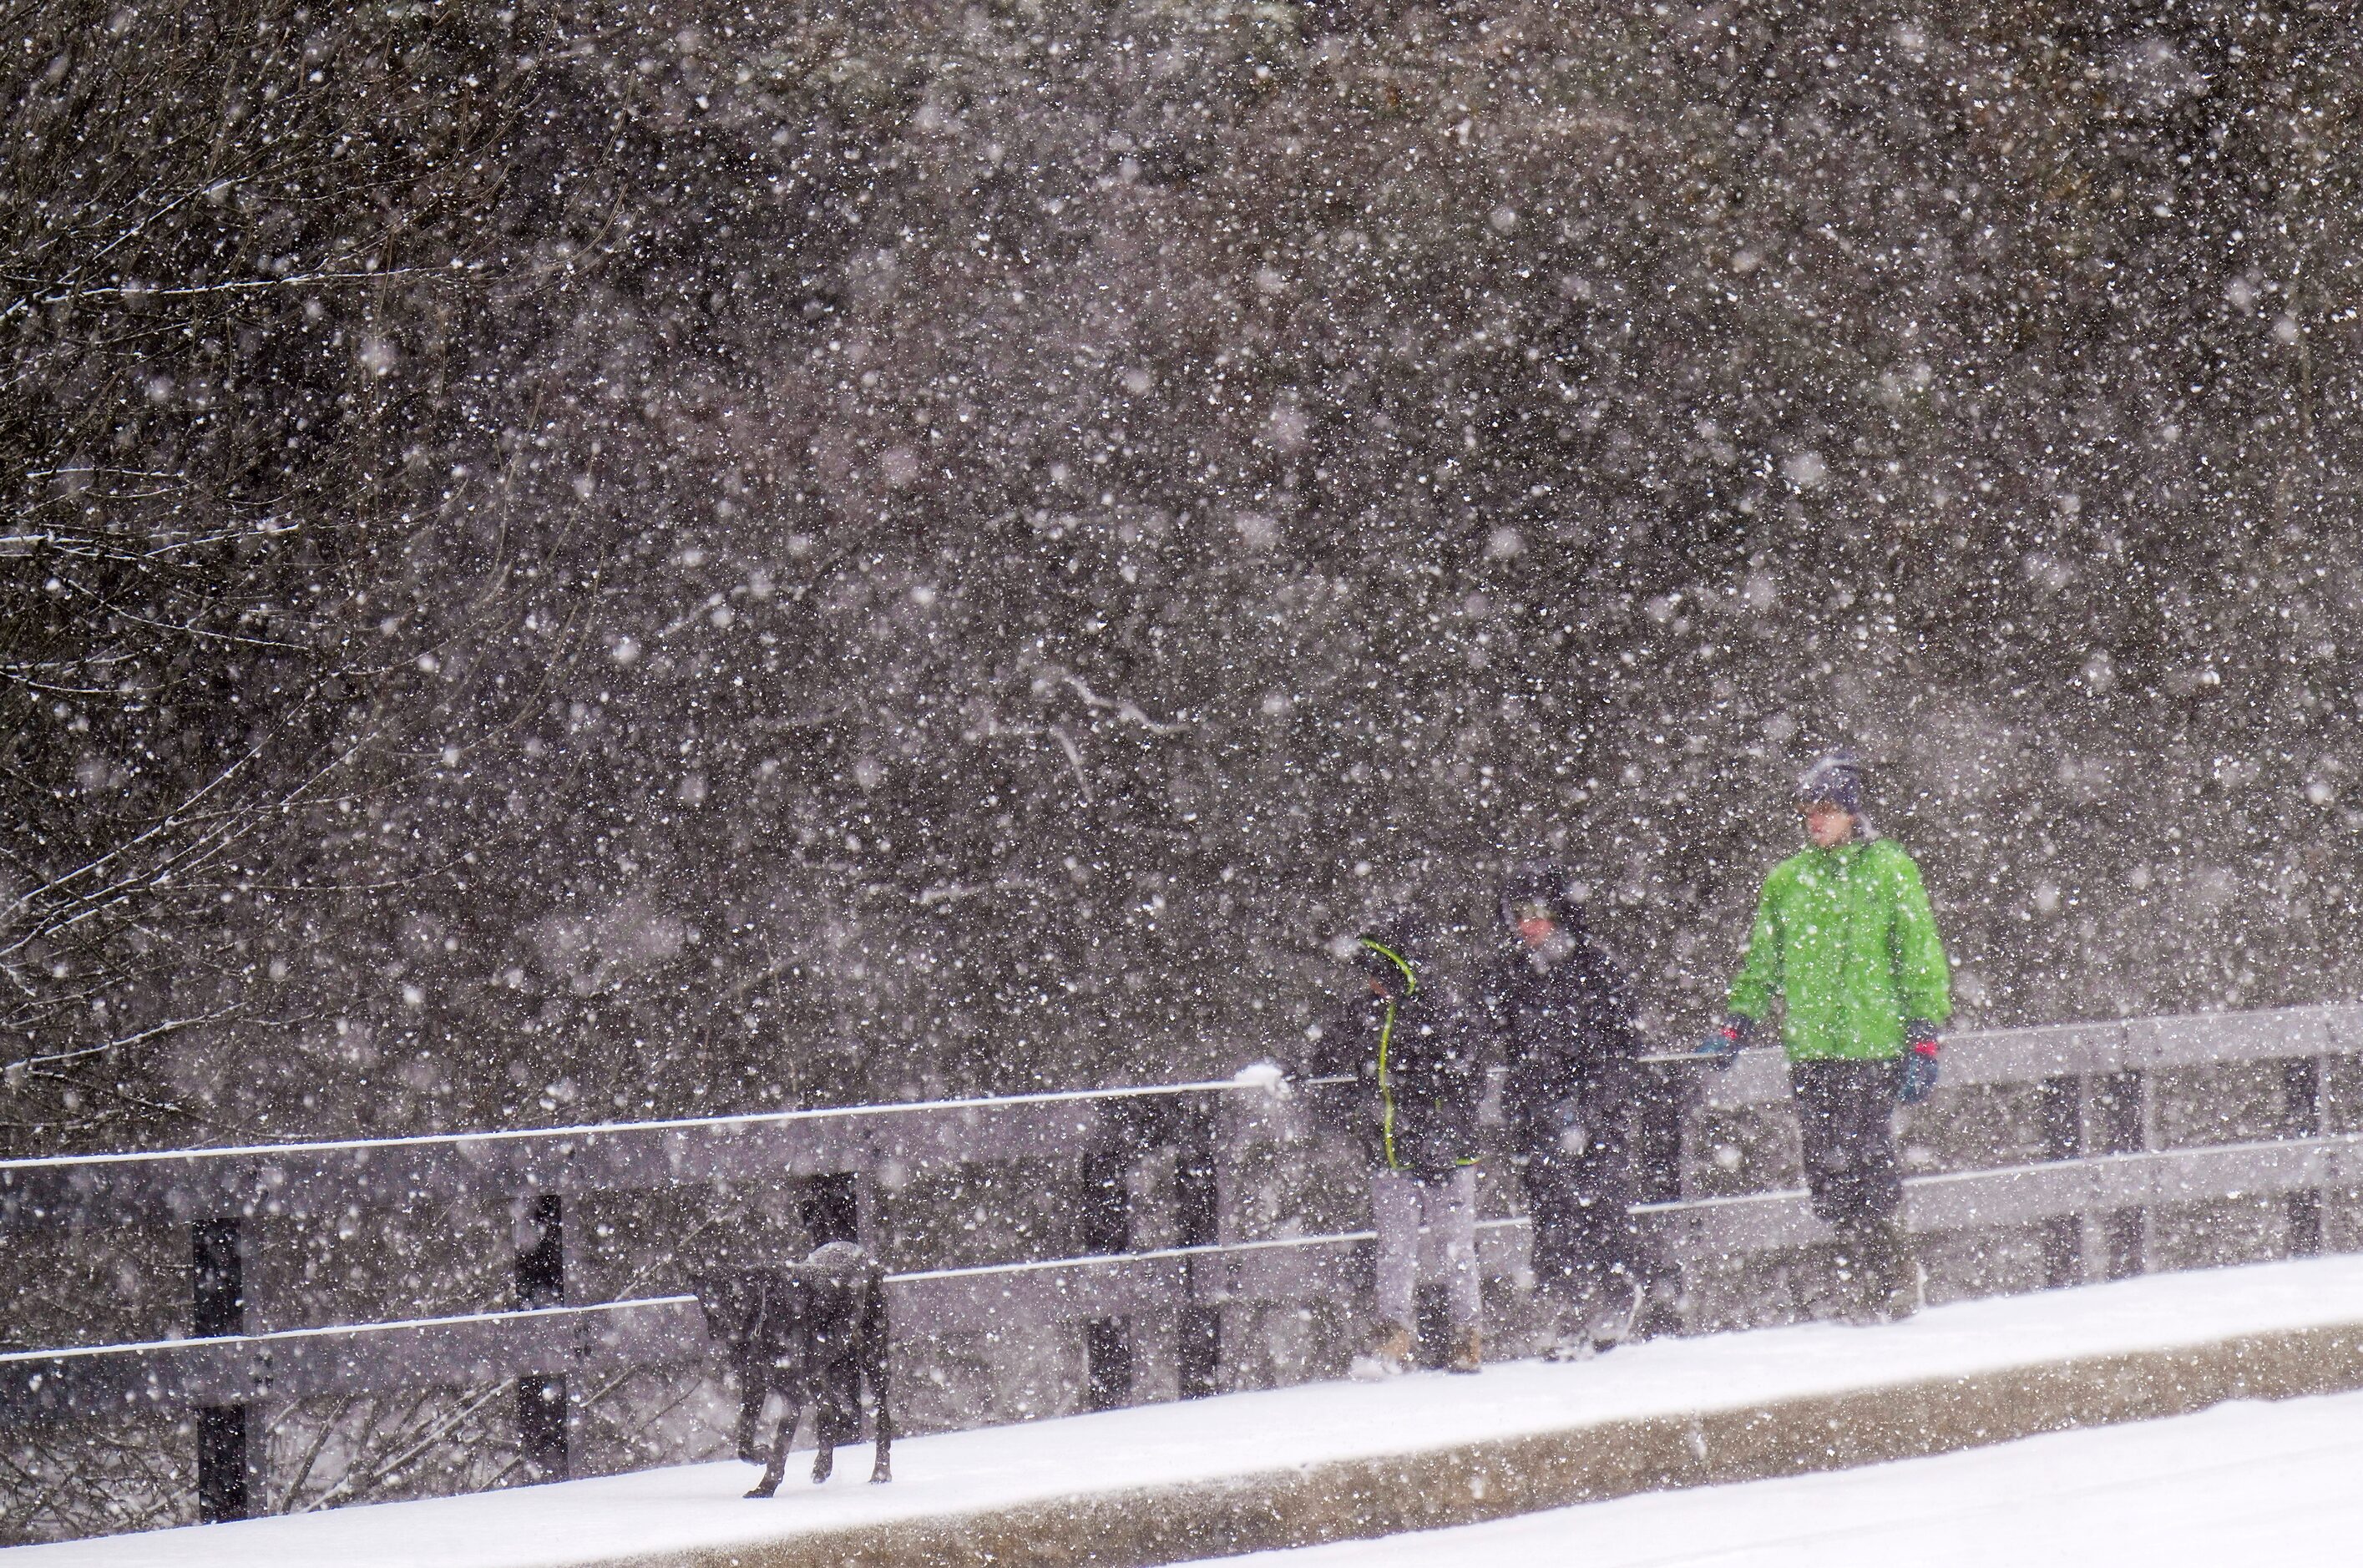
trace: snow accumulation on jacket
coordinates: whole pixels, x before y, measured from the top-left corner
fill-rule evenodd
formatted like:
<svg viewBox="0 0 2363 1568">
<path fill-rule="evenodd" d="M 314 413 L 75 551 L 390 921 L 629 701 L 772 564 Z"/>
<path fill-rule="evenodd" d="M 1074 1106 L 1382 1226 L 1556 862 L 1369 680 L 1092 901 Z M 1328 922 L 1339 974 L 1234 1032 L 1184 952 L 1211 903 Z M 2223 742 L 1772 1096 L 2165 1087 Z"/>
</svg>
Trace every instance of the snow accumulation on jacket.
<svg viewBox="0 0 2363 1568">
<path fill-rule="evenodd" d="M 1766 879 L 1740 971 L 1729 993 L 1729 1011 L 1761 1022 L 1777 995 L 1784 1004 L 1782 1036 L 1789 1061 L 1892 1059 L 1903 1053 L 1908 1019 L 1943 1026 L 1950 1016 L 1948 964 L 1917 866 L 1908 852 L 1890 840 L 1807 849 L 1777 865 Z"/>
</svg>

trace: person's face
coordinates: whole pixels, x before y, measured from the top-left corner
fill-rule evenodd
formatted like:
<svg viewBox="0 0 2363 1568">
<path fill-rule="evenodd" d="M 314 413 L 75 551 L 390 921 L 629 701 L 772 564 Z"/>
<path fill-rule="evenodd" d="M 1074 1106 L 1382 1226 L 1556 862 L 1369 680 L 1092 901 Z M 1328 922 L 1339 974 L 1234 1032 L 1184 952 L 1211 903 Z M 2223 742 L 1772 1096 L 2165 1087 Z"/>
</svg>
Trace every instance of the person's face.
<svg viewBox="0 0 2363 1568">
<path fill-rule="evenodd" d="M 1803 820 L 1809 840 L 1819 849 L 1833 849 L 1845 842 L 1852 835 L 1854 817 L 1836 805 L 1826 802 L 1815 802 L 1803 808 Z"/>
</svg>

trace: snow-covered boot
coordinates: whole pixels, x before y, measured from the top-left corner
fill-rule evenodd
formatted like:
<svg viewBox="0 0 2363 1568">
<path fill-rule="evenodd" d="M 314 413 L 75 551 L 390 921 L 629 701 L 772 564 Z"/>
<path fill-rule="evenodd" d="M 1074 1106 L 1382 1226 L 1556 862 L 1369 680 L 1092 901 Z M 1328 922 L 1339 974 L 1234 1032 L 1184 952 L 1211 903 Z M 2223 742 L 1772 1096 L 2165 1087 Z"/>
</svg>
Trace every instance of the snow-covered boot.
<svg viewBox="0 0 2363 1568">
<path fill-rule="evenodd" d="M 1598 1351 L 1590 1336 L 1577 1330 L 1560 1333 L 1544 1352 L 1544 1360 L 1558 1362 L 1571 1362 L 1592 1359 Z"/>
<path fill-rule="evenodd" d="M 1553 1362 L 1578 1362 L 1591 1359 L 1596 1352 L 1592 1338 L 1587 1329 L 1583 1311 L 1580 1306 L 1562 1311 L 1556 1318 L 1544 1355 L 1546 1360 Z"/>
<path fill-rule="evenodd" d="M 1554 1362 L 1587 1359 L 1591 1353 L 1590 1339 L 1581 1333 L 1578 1305 L 1559 1303 L 1555 1293 L 1548 1293 L 1537 1301 L 1542 1312 L 1537 1326 L 1545 1360 Z"/>
<path fill-rule="evenodd" d="M 1410 1369 L 1413 1351 L 1413 1333 L 1407 1325 L 1382 1321 L 1376 1328 L 1366 1349 L 1353 1358 L 1348 1370 L 1349 1377 L 1360 1381 L 1377 1381 L 1402 1374 Z"/>
<path fill-rule="evenodd" d="M 1914 1316 L 1924 1303 L 1925 1273 L 1917 1258 L 1914 1240 L 1899 1219 L 1892 1218 L 1866 1227 L 1862 1234 L 1868 1301 L 1872 1316 L 1880 1321 L 1897 1321 Z"/>
<path fill-rule="evenodd" d="M 1814 1316 L 1858 1326 L 1881 1320 L 1874 1313 L 1875 1294 L 1867 1260 L 1868 1241 L 1863 1230 L 1856 1227 L 1840 1228 L 1835 1240 L 1825 1249 Z"/>
<path fill-rule="evenodd" d="M 1482 1362 L 1482 1334 L 1478 1325 L 1469 1324 L 1455 1329 L 1452 1352 L 1446 1370 L 1452 1373 L 1473 1374 L 1481 1371 Z"/>
<path fill-rule="evenodd" d="M 1620 1273 L 1609 1278 L 1587 1295 L 1580 1322 L 1581 1330 L 1595 1353 L 1605 1353 L 1629 1338 L 1641 1308 L 1642 1296 L 1638 1283 Z"/>
</svg>

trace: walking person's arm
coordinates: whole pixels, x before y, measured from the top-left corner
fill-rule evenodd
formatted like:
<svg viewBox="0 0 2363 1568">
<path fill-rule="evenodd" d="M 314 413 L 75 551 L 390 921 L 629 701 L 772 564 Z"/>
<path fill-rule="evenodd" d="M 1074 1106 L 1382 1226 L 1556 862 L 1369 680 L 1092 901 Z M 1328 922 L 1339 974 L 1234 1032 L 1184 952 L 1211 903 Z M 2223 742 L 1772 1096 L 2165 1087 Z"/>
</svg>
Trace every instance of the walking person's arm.
<svg viewBox="0 0 2363 1568">
<path fill-rule="evenodd" d="M 1421 1051 L 1409 1065 L 1417 1080 L 1416 1096 L 1426 1104 L 1439 1141 L 1432 1148 L 1460 1166 L 1473 1163 L 1481 1153 L 1480 1107 L 1487 1084 L 1485 1052 L 1486 1034 L 1476 1012 L 1455 998 L 1444 1001 L 1430 1029 L 1422 1030 Z"/>
<path fill-rule="evenodd" d="M 1891 955 L 1894 967 L 1897 994 L 1904 1014 L 1906 1038 L 1903 1072 L 1898 1081 L 1897 1098 L 1905 1105 L 1918 1105 L 1932 1093 L 1939 1079 L 1940 1029 L 1950 1017 L 1949 967 L 1920 873 L 1909 855 L 1899 851 L 1895 858 L 1894 916 L 1891 928 Z"/>
<path fill-rule="evenodd" d="M 1584 1020 L 1581 1093 L 1587 1119 L 1604 1127 L 1622 1118 L 1630 1110 L 1640 1084 L 1635 1060 L 1644 1052 L 1629 983 L 1619 966 L 1603 952 L 1594 952 L 1586 978 L 1586 1017 Z"/>
<path fill-rule="evenodd" d="M 1898 994 L 1906 1020 L 1924 1022 L 1939 1029 L 1950 1019 L 1949 966 L 1918 868 L 1908 854 L 1898 854 L 1895 866 L 1894 917 L 1891 930 L 1892 953 Z"/>
</svg>

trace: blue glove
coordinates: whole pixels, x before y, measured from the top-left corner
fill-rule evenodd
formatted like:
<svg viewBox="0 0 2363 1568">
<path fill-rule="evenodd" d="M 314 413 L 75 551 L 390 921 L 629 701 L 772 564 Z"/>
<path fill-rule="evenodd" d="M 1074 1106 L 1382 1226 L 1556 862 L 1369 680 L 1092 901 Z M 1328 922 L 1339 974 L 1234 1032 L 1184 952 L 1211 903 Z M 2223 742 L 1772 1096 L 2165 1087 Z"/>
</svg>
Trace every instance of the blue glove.
<svg viewBox="0 0 2363 1568">
<path fill-rule="evenodd" d="M 1726 1071 L 1733 1065 L 1753 1029 L 1756 1021 L 1743 1015 L 1732 1014 L 1699 1045 L 1694 1054 L 1705 1060 L 1717 1071 Z"/>
<path fill-rule="evenodd" d="M 1571 1097 L 1554 1102 L 1548 1111 L 1547 1118 L 1554 1149 L 1558 1154 L 1572 1157 L 1581 1156 L 1589 1146 L 1589 1129 L 1583 1117 L 1581 1102 Z"/>
<path fill-rule="evenodd" d="M 1939 1055 L 1941 1043 L 1933 1024 L 1924 1020 L 1912 1020 L 1906 1025 L 1907 1045 L 1895 1097 L 1903 1105 L 1917 1105 L 1925 1099 L 1937 1084 L 1940 1076 Z"/>
</svg>

